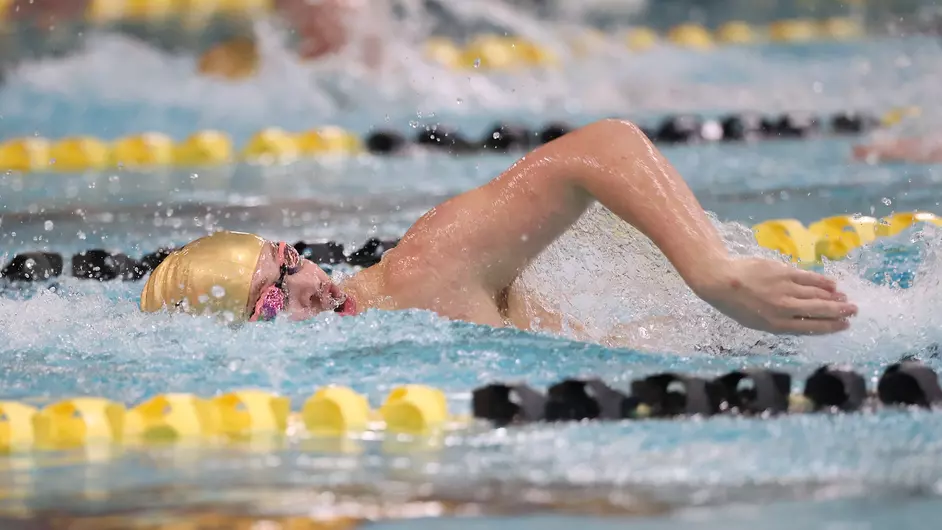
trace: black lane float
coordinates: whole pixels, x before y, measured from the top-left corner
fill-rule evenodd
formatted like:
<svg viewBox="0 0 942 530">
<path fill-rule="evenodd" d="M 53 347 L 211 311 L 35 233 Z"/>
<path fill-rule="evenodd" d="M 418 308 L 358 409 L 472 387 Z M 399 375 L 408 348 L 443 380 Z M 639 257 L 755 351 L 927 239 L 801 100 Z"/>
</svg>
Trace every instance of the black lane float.
<svg viewBox="0 0 942 530">
<path fill-rule="evenodd" d="M 803 393 L 791 394 L 792 376 L 785 372 L 762 369 L 734 371 L 715 378 L 706 378 L 667 372 L 648 376 L 632 381 L 628 392 L 614 388 L 597 378 L 563 380 L 549 387 L 545 393 L 524 384 L 493 383 L 472 391 L 472 413 L 475 418 L 487 420 L 497 426 L 528 423 L 594 420 L 621 420 L 729 414 L 762 417 L 791 413 L 836 412 L 848 413 L 891 406 L 908 406 L 931 408 L 942 405 L 942 390 L 935 370 L 918 361 L 909 360 L 887 366 L 879 380 L 876 393 L 868 393 L 864 376 L 848 368 L 828 365 L 820 367 L 806 378 Z"/>
<path fill-rule="evenodd" d="M 827 117 L 801 112 L 790 112 L 777 115 L 762 115 L 755 113 L 736 113 L 714 118 L 707 118 L 694 114 L 668 115 L 657 124 L 639 124 L 652 141 L 659 144 L 678 145 L 705 142 L 738 142 L 762 140 L 810 138 L 828 133 L 835 135 L 852 135 L 863 134 L 879 127 L 882 121 L 876 116 L 854 112 L 841 112 Z M 394 130 L 376 130 L 364 138 L 364 144 L 369 152 L 379 155 L 393 155 L 404 152 L 410 145 L 456 155 L 523 152 L 556 139 L 575 129 L 573 125 L 561 122 L 550 122 L 539 128 L 531 128 L 517 124 L 496 122 L 479 138 L 471 138 L 455 128 L 441 124 L 433 125 L 420 129 L 411 139 Z"/>
</svg>

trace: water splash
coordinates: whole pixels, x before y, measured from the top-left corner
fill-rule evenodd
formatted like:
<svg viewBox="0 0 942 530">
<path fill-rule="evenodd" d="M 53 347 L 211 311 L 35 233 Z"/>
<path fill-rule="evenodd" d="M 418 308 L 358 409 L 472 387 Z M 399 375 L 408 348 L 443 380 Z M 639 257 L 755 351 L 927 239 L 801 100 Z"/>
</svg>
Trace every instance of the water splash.
<svg viewBox="0 0 942 530">
<path fill-rule="evenodd" d="M 451 70 L 426 59 L 421 45 L 436 21 L 424 7 L 407 3 L 404 25 L 378 6 L 356 20 L 353 45 L 341 53 L 315 62 L 300 61 L 292 50 L 288 31 L 272 19 L 253 22 L 262 62 L 258 76 L 241 82 L 225 82 L 199 76 L 194 56 L 167 54 L 124 35 L 91 32 L 83 49 L 69 56 L 24 62 L 10 72 L 0 98 L 0 113 L 10 134 L 97 134 L 108 137 L 152 128 L 183 137 L 197 128 L 221 128 L 242 138 L 262 126 L 273 124 L 299 130 L 326 121 L 363 131 L 385 119 L 384 124 L 403 129 L 418 116 L 421 121 L 456 118 L 474 128 L 480 115 L 510 114 L 540 121 L 556 117 L 715 109 L 773 111 L 796 108 L 817 110 L 876 109 L 915 104 L 934 109 L 942 70 L 937 39 L 917 37 L 887 41 L 783 46 L 730 47 L 711 52 L 706 61 L 702 53 L 661 45 L 643 55 L 626 50 L 623 35 L 616 32 L 601 40 L 591 53 L 582 56 L 567 45 L 572 35 L 583 36 L 589 27 L 559 20 L 537 20 L 530 14 L 485 4 L 456 4 L 452 8 L 457 25 L 465 29 L 488 24 L 495 33 L 523 34 L 558 54 L 560 68 L 495 74 L 481 69 Z M 360 58 L 366 34 L 383 38 L 382 61 L 371 67 Z"/>
<path fill-rule="evenodd" d="M 295 395 L 323 382 L 348 383 L 374 393 L 396 380 L 413 381 L 426 377 L 435 384 L 460 391 L 493 377 L 518 376 L 549 381 L 563 373 L 604 373 L 603 364 L 614 363 L 623 377 L 654 367 L 694 368 L 741 363 L 706 353 L 750 353 L 762 359 L 777 353 L 794 353 L 793 360 L 874 363 L 897 359 L 905 353 L 923 351 L 942 339 L 933 303 L 942 282 L 941 236 L 931 227 L 905 233 L 878 248 L 861 250 L 844 262 L 826 264 L 826 269 L 861 309 L 849 332 L 818 338 L 782 338 L 742 328 L 694 296 L 653 244 L 600 206 L 587 213 L 576 226 L 542 254 L 522 275 L 518 284 L 588 324 L 589 341 L 601 341 L 618 326 L 661 319 L 633 335 L 631 344 L 652 354 L 614 350 L 563 338 L 449 322 L 425 311 L 371 312 L 359 318 L 341 319 L 329 314 L 310 322 L 248 325 L 234 331 L 211 319 L 140 313 L 137 307 L 140 283 L 101 283 L 64 278 L 55 290 L 11 291 L 0 298 L 0 356 L 9 361 L 4 370 L 7 395 L 61 394 L 67 389 L 135 399 L 154 392 L 169 390 L 211 392 L 236 386 L 257 385 Z M 736 223 L 717 223 L 733 254 L 773 256 L 755 245 L 748 228 Z M 873 283 L 875 271 L 888 271 L 893 282 L 913 277 L 910 289 Z M 914 258 L 888 264 L 888 245 L 900 245 Z"/>
<path fill-rule="evenodd" d="M 847 261 L 828 263 L 825 270 L 838 278 L 839 286 L 861 309 L 849 332 L 822 337 L 782 337 L 743 328 L 696 297 L 651 240 L 598 204 L 581 218 L 574 229 L 555 242 L 525 270 L 518 281 L 525 290 L 539 294 L 544 304 L 587 326 L 590 340 L 614 342 L 653 351 L 730 353 L 793 353 L 812 360 L 847 360 L 898 359 L 903 352 L 924 350 L 942 338 L 932 300 L 939 295 L 942 264 L 937 256 L 942 240 L 932 225 L 904 233 L 884 243 L 856 251 Z M 758 246 L 750 229 L 740 223 L 722 223 L 714 220 L 733 255 L 784 259 Z M 924 257 L 917 266 L 911 258 L 888 264 L 890 247 L 903 247 L 909 257 L 917 248 Z M 896 282 L 877 284 L 873 275 L 890 275 Z M 898 280 L 915 277 L 913 288 L 903 289 Z M 570 329 L 569 336 L 581 336 Z"/>
<path fill-rule="evenodd" d="M 378 405 L 392 386 L 409 382 L 443 387 L 456 412 L 467 410 L 470 388 L 498 380 L 524 380 L 539 388 L 573 375 L 603 375 L 617 387 L 654 370 L 709 374 L 750 366 L 784 369 L 799 376 L 821 362 L 852 360 L 864 373 L 875 374 L 886 360 L 895 360 L 910 347 L 938 337 L 932 301 L 938 290 L 942 240 L 931 228 L 903 234 L 879 249 L 861 251 L 847 261 L 827 266 L 862 310 L 854 328 L 839 337 L 801 340 L 791 344 L 798 356 L 760 355 L 741 357 L 694 354 L 694 346 L 746 346 L 754 335 L 723 321 L 690 294 L 653 247 L 605 210 L 591 210 L 566 237 L 537 260 L 520 281 L 564 302 L 591 309 L 597 324 L 671 311 L 684 317 L 683 334 L 664 335 L 661 354 L 615 349 L 550 336 L 450 322 L 424 311 L 372 312 L 348 320 L 328 314 L 304 324 L 285 321 L 230 329 L 213 320 L 181 315 L 143 314 L 136 309 L 140 283 L 98 283 L 66 279 L 55 289 L 0 297 L 0 379 L 4 384 L 3 397 L 43 404 L 68 395 L 100 395 L 131 404 L 160 392 L 181 391 L 210 396 L 237 388 L 257 387 L 292 396 L 296 409 L 316 388 L 329 383 L 353 386 Z M 72 465 L 73 474 L 95 478 L 63 481 L 59 475 L 36 483 L 37 497 L 76 489 L 133 491 L 159 481 L 179 483 L 199 475 L 201 487 L 224 498 L 247 472 L 261 483 L 276 483 L 290 475 L 311 483 L 329 477 L 333 485 L 367 477 L 371 483 L 384 483 L 383 471 L 403 465 L 414 479 L 466 484 L 472 479 L 519 480 L 651 490 L 677 503 L 710 504 L 804 498 L 821 493 L 840 498 L 937 487 L 940 475 L 937 440 L 942 424 L 937 413 L 893 413 L 834 417 L 815 415 L 763 420 L 720 418 L 706 421 L 546 425 L 452 436 L 443 450 L 421 452 L 406 464 L 380 441 L 363 442 L 361 455 L 323 454 L 324 449 L 290 448 L 254 458 L 245 452 L 205 449 L 186 460 L 164 465 L 129 454 L 103 467 Z M 891 266 L 891 281 L 913 271 L 914 288 L 875 285 L 870 278 L 893 246 L 918 250 L 919 267 L 903 260 Z M 717 223 L 733 253 L 762 254 L 743 225 Z M 342 467 L 346 473 L 299 467 L 300 462 L 320 459 Z M 569 297 L 564 285 L 591 289 L 581 297 Z M 264 473 L 256 462 L 265 457 Z"/>
</svg>

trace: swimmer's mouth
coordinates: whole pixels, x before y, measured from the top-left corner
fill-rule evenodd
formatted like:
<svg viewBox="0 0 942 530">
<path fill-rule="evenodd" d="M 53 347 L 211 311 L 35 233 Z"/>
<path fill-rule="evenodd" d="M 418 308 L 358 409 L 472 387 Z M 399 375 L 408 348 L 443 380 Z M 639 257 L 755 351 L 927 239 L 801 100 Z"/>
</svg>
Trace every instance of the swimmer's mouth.
<svg viewBox="0 0 942 530">
<path fill-rule="evenodd" d="M 346 315 L 349 311 L 349 300 L 346 299 L 338 305 L 334 310 L 334 312 L 341 315 Z"/>
<path fill-rule="evenodd" d="M 334 310 L 334 312 L 342 316 L 352 316 L 356 314 L 356 306 L 355 302 L 352 297 L 347 296 L 343 300 Z"/>
<path fill-rule="evenodd" d="M 356 305 L 353 298 L 344 293 L 338 288 L 335 286 L 331 285 L 329 291 L 334 304 L 333 312 L 343 316 L 351 316 L 355 314 L 356 310 Z"/>
<path fill-rule="evenodd" d="M 335 306 L 333 310 L 333 312 L 338 313 L 342 313 L 347 302 L 346 299 L 342 299 L 344 300 L 337 301 L 335 302 Z"/>
</svg>

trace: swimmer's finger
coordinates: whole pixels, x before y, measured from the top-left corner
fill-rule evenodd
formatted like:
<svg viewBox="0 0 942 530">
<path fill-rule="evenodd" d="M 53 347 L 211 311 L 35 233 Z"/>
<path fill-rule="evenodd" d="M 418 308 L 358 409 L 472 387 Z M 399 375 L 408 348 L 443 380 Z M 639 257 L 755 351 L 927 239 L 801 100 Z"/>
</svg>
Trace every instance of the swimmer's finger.
<svg viewBox="0 0 942 530">
<path fill-rule="evenodd" d="M 831 279 L 823 275 L 816 273 L 799 269 L 796 269 L 792 271 L 791 279 L 797 283 L 805 286 L 816 287 L 832 292 L 836 291 L 836 283 Z"/>
<path fill-rule="evenodd" d="M 797 299 L 808 300 L 817 299 L 838 301 L 839 302 L 847 302 L 847 297 L 843 293 L 837 292 L 832 292 L 816 287 L 812 287 L 795 284 L 790 292 L 790 295 Z"/>
<path fill-rule="evenodd" d="M 790 333 L 806 335 L 820 335 L 834 333 L 848 329 L 851 323 L 845 319 L 819 319 L 797 318 L 783 325 Z"/>
<path fill-rule="evenodd" d="M 786 302 L 784 306 L 789 316 L 797 318 L 826 319 L 834 319 L 845 318 L 857 314 L 857 307 L 853 304 L 828 300 L 817 299 L 809 300 L 793 299 Z"/>
</svg>

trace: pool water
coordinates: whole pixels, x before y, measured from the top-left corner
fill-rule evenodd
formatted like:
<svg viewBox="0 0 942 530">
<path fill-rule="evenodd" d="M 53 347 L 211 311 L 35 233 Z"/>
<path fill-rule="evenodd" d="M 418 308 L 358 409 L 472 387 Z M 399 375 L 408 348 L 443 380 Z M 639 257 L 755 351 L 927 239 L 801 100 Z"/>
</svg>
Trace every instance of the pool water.
<svg viewBox="0 0 942 530">
<path fill-rule="evenodd" d="M 560 497 L 573 494 L 561 486 L 628 495 L 640 516 L 614 519 L 546 514 L 378 523 L 375 527 L 479 528 L 660 528 L 682 523 L 709 528 L 913 528 L 942 513 L 939 494 L 942 483 L 942 415 L 926 412 L 896 411 L 861 415 L 541 425 L 499 430 L 477 429 L 429 441 L 359 439 L 327 448 L 296 441 L 228 447 L 89 450 L 88 454 L 16 455 L 0 463 L 0 507 L 144 514 L 208 504 L 265 510 L 316 506 L 317 501 L 292 495 L 325 487 L 413 488 L 465 498 L 481 484 L 506 483 L 542 487 Z M 667 370 L 709 375 L 749 366 L 783 369 L 795 375 L 796 391 L 810 371 L 827 362 L 849 363 L 874 385 L 884 366 L 912 353 L 942 370 L 928 348 L 942 339 L 937 312 L 942 234 L 921 226 L 827 267 L 862 310 L 850 332 L 798 341 L 788 355 L 761 350 L 715 356 L 689 348 L 641 351 L 608 348 L 561 338 L 446 321 L 426 312 L 370 313 L 348 320 L 329 315 L 304 324 L 281 322 L 232 330 L 210 321 L 183 316 L 141 315 L 136 306 L 141 283 L 96 283 L 64 278 L 52 290 L 6 291 L 0 301 L 0 374 L 2 397 L 42 404 L 73 395 L 104 396 L 130 405 L 162 392 L 188 392 L 209 396 L 236 388 L 257 387 L 290 396 L 296 409 L 315 389 L 327 384 L 349 385 L 379 404 L 389 389 L 407 382 L 443 388 L 454 412 L 467 412 L 471 388 L 494 381 L 523 380 L 539 388 L 571 376 L 598 375 L 618 388 L 643 375 Z M 677 50 L 646 56 L 593 86 L 576 83 L 580 71 L 554 78 L 556 91 L 530 79 L 530 94 L 510 95 L 486 117 L 474 116 L 495 101 L 484 88 L 434 91 L 430 81 L 413 98 L 442 111 L 385 117 L 387 108 L 417 108 L 392 87 L 372 104 L 353 87 L 349 111 L 297 97 L 305 87 L 264 76 L 258 83 L 235 88 L 208 84 L 173 71 L 176 62 L 146 55 L 157 86 L 135 97 L 127 79 L 109 77 L 127 44 L 108 40 L 77 58 L 28 66 L 0 94 L 4 135 L 89 133 L 107 137 L 154 128 L 182 137 L 198 127 L 221 127 L 240 138 L 265 125 L 300 127 L 307 121 L 333 121 L 364 133 L 376 121 L 409 132 L 411 122 L 450 120 L 473 132 L 500 118 L 536 123 L 554 116 L 582 124 L 611 109 L 553 105 L 609 94 L 604 104 L 652 119 L 672 108 L 713 112 L 752 106 L 777 112 L 794 102 L 825 113 L 846 105 L 878 109 L 900 102 L 929 104 L 937 89 L 938 45 L 927 41 L 874 43 L 819 50 L 812 63 L 805 52 L 764 49 L 761 60 L 740 50 L 718 52 L 708 61 Z M 371 236 L 396 237 L 435 202 L 487 181 L 512 162 L 513 156 L 417 156 L 309 162 L 278 168 L 217 168 L 201 171 L 83 175 L 0 175 L 0 250 L 5 260 L 20 251 L 46 249 L 66 254 L 100 246 L 139 255 L 164 245 L 180 245 L 215 228 L 248 230 L 287 241 L 331 239 L 353 245 Z M 788 216 L 807 222 L 838 213 L 884 214 L 919 209 L 939 212 L 939 168 L 903 164 L 871 166 L 850 161 L 851 139 L 833 139 L 666 148 L 667 155 L 731 235 L 760 220 Z M 661 60 L 665 69 L 651 74 L 651 89 L 676 84 L 675 98 L 620 93 L 626 79 Z M 729 88 L 722 79 L 736 79 L 746 95 L 734 102 L 715 97 Z M 885 271 L 911 288 L 887 287 Z M 524 502 L 512 488 L 504 500 Z"/>
</svg>

